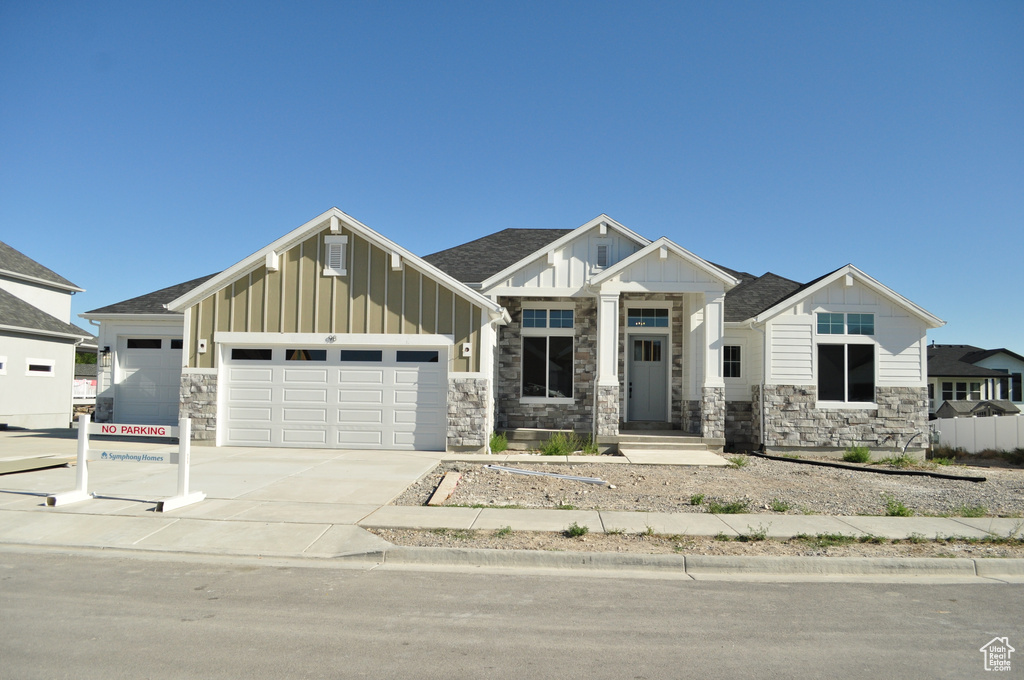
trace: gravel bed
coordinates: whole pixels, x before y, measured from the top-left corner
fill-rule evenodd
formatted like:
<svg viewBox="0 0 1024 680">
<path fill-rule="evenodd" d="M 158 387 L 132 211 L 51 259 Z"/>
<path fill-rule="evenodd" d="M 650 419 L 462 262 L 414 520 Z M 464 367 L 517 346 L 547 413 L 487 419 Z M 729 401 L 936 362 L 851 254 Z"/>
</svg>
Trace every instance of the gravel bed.
<svg viewBox="0 0 1024 680">
<path fill-rule="evenodd" d="M 987 477 L 984 483 L 922 477 L 896 476 L 775 461 L 749 456 L 742 468 L 722 468 L 585 463 L 575 464 L 514 463 L 510 467 L 598 478 L 609 483 L 598 485 L 547 477 L 527 476 L 489 470 L 483 464 L 454 462 L 441 465 L 415 483 L 394 501 L 395 505 L 425 505 L 446 471 L 460 471 L 463 477 L 446 505 L 515 506 L 525 508 L 556 508 L 560 506 L 591 509 L 681 513 L 688 512 L 708 512 L 709 502 L 746 504 L 746 512 L 774 514 L 884 515 L 889 497 L 904 504 L 917 515 L 960 515 L 964 508 L 983 508 L 986 516 L 1021 517 L 1024 512 L 1024 468 L 941 467 L 940 471 Z"/>
</svg>

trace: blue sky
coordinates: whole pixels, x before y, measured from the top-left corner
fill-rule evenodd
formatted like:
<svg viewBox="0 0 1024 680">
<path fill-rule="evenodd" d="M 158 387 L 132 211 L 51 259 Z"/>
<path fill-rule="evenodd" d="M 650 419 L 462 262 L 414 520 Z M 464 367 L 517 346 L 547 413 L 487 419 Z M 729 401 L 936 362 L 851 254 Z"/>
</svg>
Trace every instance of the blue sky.
<svg viewBox="0 0 1024 680">
<path fill-rule="evenodd" d="M 809 280 L 850 262 L 948 322 L 929 339 L 1024 351 L 1024 306 L 1019 295 L 1024 251 L 1024 2 L 528 2 L 522 3 L 438 2 L 34 2 L 0 1 L 0 238 L 88 290 L 74 299 L 74 314 L 223 269 L 334 205 L 416 253 L 425 255 L 507 227 L 574 228 L 603 212 L 652 239 L 664 235 L 706 259 L 740 270 Z"/>
</svg>

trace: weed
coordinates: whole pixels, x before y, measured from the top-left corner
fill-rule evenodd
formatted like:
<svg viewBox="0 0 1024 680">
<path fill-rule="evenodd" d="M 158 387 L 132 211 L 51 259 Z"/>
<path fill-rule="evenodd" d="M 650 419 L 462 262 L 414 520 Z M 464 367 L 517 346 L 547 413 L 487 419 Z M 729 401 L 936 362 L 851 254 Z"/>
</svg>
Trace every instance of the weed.
<svg viewBox="0 0 1024 680">
<path fill-rule="evenodd" d="M 930 462 L 936 465 L 943 466 L 951 466 L 957 464 L 955 459 L 951 458 L 941 457 L 930 459 Z"/>
<path fill-rule="evenodd" d="M 763 541 L 767 539 L 768 529 L 769 527 L 759 523 L 757 530 L 748 525 L 747 529 L 748 529 L 747 533 L 740 533 L 737 538 L 738 541 L 743 542 Z"/>
<path fill-rule="evenodd" d="M 523 506 L 518 504 L 493 504 L 476 503 L 472 504 L 451 504 L 444 507 L 458 507 L 478 509 L 488 508 L 491 509 L 523 509 Z"/>
<path fill-rule="evenodd" d="M 884 544 L 886 539 L 884 537 L 868 534 L 858 538 L 859 543 L 876 544 Z"/>
<path fill-rule="evenodd" d="M 708 504 L 708 512 L 715 514 L 738 514 L 743 513 L 748 509 L 749 501 L 739 500 L 726 503 L 711 500 Z"/>
<path fill-rule="evenodd" d="M 918 462 L 914 457 L 906 453 L 901 453 L 899 454 L 881 459 L 876 462 L 878 464 L 886 464 L 898 468 L 905 468 L 917 466 Z"/>
<path fill-rule="evenodd" d="M 822 548 L 827 548 L 848 545 L 858 541 L 857 537 L 838 533 L 820 533 L 815 535 L 804 534 L 800 534 L 794 537 L 794 540 L 804 543 L 811 547 Z"/>
<path fill-rule="evenodd" d="M 891 496 L 886 496 L 885 516 L 909 517 L 913 515 L 913 511 L 900 501 Z"/>
<path fill-rule="evenodd" d="M 954 459 L 961 457 L 965 457 L 969 455 L 965 449 L 957 447 L 952 447 L 944 445 L 932 446 L 928 454 L 934 463 L 938 461 L 936 459 Z"/>
<path fill-rule="evenodd" d="M 800 460 L 801 458 L 802 457 L 797 454 L 792 453 L 788 453 L 783 455 L 784 458 L 794 460 Z"/>
<path fill-rule="evenodd" d="M 508 448 L 508 442 L 507 435 L 504 433 L 495 432 L 491 434 L 489 444 L 491 453 L 500 453 L 506 451 Z"/>
<path fill-rule="evenodd" d="M 588 455 L 596 455 L 599 453 L 597 443 L 589 436 L 584 442 L 581 448 L 583 454 Z"/>
<path fill-rule="evenodd" d="M 734 540 L 733 536 L 728 535 L 724 532 L 718 532 L 714 537 L 715 540 L 720 541 L 726 541 L 726 542 Z"/>
<path fill-rule="evenodd" d="M 704 502 L 705 494 L 695 494 L 690 497 L 690 505 L 695 506 L 699 506 Z"/>
<path fill-rule="evenodd" d="M 770 504 L 770 509 L 775 512 L 784 513 L 791 509 L 791 504 L 788 503 L 779 499 L 773 499 Z"/>
<path fill-rule="evenodd" d="M 509 536 L 512 532 L 512 528 L 507 525 L 499 529 L 494 532 L 494 536 L 499 538 Z"/>
<path fill-rule="evenodd" d="M 469 540 L 475 538 L 476 534 L 475 530 L 456 530 L 441 528 L 437 529 L 432 529 L 431 533 L 441 536 L 446 536 L 458 540 Z"/>
<path fill-rule="evenodd" d="M 614 535 L 619 536 L 625 534 L 625 530 L 621 528 L 614 528 L 612 529 L 606 529 L 605 533 L 608 535 Z"/>
<path fill-rule="evenodd" d="M 549 455 L 553 456 L 562 455 L 569 455 L 579 448 L 575 445 L 579 442 L 579 437 L 573 432 L 556 432 L 547 441 L 540 445 L 539 450 L 543 455 Z"/>
<path fill-rule="evenodd" d="M 655 535 L 655 531 L 653 527 L 652 526 L 648 524 L 643 532 L 641 532 L 641 535 L 648 536 L 653 536 Z"/>
<path fill-rule="evenodd" d="M 580 525 L 574 521 L 568 527 L 565 532 L 568 537 L 573 538 L 581 537 L 585 535 L 589 532 L 589 527 L 585 525 Z"/>
<path fill-rule="evenodd" d="M 911 532 L 907 538 L 907 542 L 914 544 L 918 544 L 925 543 L 927 540 L 924 535 L 917 532 Z"/>
<path fill-rule="evenodd" d="M 740 469 L 747 466 L 749 463 L 749 458 L 745 456 L 732 456 L 728 458 L 731 465 L 729 466 L 736 469 Z"/>
<path fill-rule="evenodd" d="M 871 459 L 871 455 L 870 451 L 867 447 L 859 446 L 847 447 L 843 457 L 843 461 L 855 463 L 869 463 Z"/>
<path fill-rule="evenodd" d="M 976 518 L 985 517 L 988 513 L 988 509 L 982 505 L 969 506 L 965 505 L 961 505 L 959 509 L 955 512 L 958 516 L 968 518 Z"/>
<path fill-rule="evenodd" d="M 554 507 L 559 510 L 575 510 L 578 508 L 573 505 L 564 503 L 560 503 Z"/>
</svg>

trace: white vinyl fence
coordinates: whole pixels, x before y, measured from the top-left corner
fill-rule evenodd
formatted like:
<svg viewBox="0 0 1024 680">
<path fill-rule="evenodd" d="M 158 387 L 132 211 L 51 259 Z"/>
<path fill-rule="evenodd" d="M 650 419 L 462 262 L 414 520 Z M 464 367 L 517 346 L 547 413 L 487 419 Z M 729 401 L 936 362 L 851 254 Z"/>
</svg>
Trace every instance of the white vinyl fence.
<svg viewBox="0 0 1024 680">
<path fill-rule="evenodd" d="M 937 433 L 937 441 L 933 437 L 933 443 L 963 449 L 970 453 L 977 453 L 983 450 L 1012 451 L 1019 448 L 1024 448 L 1024 413 L 1013 416 L 998 416 L 938 419 L 929 422 L 934 433 Z"/>
<path fill-rule="evenodd" d="M 73 382 L 73 399 L 93 399 L 96 397 L 97 379 L 75 379 Z"/>
</svg>

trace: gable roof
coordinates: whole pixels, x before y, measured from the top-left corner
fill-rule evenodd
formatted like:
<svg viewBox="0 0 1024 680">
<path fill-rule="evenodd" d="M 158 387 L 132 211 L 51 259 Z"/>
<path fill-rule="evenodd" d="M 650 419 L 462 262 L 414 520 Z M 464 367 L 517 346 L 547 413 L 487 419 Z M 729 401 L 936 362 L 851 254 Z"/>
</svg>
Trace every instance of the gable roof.
<svg viewBox="0 0 1024 680">
<path fill-rule="evenodd" d="M 178 313 L 168 310 L 166 305 L 175 299 L 187 293 L 217 275 L 211 274 L 182 283 L 86 312 L 81 315 L 84 319 L 94 316 L 113 314 L 154 314 L 173 315 Z"/>
<path fill-rule="evenodd" d="M 650 240 L 633 231 L 604 214 L 602 214 L 575 229 L 568 231 L 554 241 L 545 244 L 529 253 L 524 254 L 512 264 L 493 274 L 480 283 L 482 288 L 486 288 L 511 276 L 514 272 L 536 260 L 548 251 L 557 250 L 580 235 L 603 224 L 643 246 L 650 244 Z"/>
<path fill-rule="evenodd" d="M 764 322 L 780 313 L 786 308 L 798 300 L 806 297 L 826 287 L 837 280 L 846 276 L 850 276 L 855 280 L 881 296 L 888 299 L 920 319 L 930 327 L 935 328 L 943 326 L 945 322 L 871 277 L 850 263 L 803 285 L 758 314 L 754 320 L 759 323 Z"/>
<path fill-rule="evenodd" d="M 741 322 L 756 316 L 779 301 L 789 296 L 803 286 L 797 282 L 768 272 L 760 277 L 753 277 L 748 274 L 736 273 L 745 277 L 740 284 L 726 293 L 724 305 L 724 321 L 729 322 Z"/>
<path fill-rule="evenodd" d="M 0 330 L 5 330 L 31 334 L 73 339 L 93 339 L 92 334 L 72 324 L 67 323 L 47 313 L 16 296 L 0 288 Z"/>
<path fill-rule="evenodd" d="M 1000 354 L 1004 354 L 1023 362 L 1024 362 L 1024 357 L 1016 353 L 1005 348 L 997 348 L 999 349 L 985 350 L 980 350 L 964 356 L 962 360 L 972 363 L 976 363 L 987 358 Z"/>
<path fill-rule="evenodd" d="M 168 309 L 175 312 L 181 312 L 234 280 L 239 276 L 265 262 L 266 256 L 271 253 L 285 251 L 323 228 L 326 222 L 336 220 L 374 245 L 390 253 L 396 254 L 410 265 L 488 312 L 491 317 L 508 320 L 508 313 L 504 308 L 461 282 L 333 206 L 332 208 L 283 236 L 168 303 Z"/>
<path fill-rule="evenodd" d="M 424 256 L 424 260 L 458 280 L 467 284 L 478 284 L 497 273 L 509 267 L 530 254 L 548 245 L 572 231 L 567 229 L 527 229 L 509 228 L 458 246 Z"/>
<path fill-rule="evenodd" d="M 83 292 L 84 290 L 58 274 L 5 243 L 0 240 L 0 273 L 15 278 L 48 285 L 57 288 L 73 292 Z"/>
<path fill-rule="evenodd" d="M 661 237 L 657 241 L 649 243 L 641 249 L 613 265 L 591 279 L 590 283 L 595 286 L 613 277 L 657 251 L 663 248 L 673 253 L 684 261 L 710 276 L 723 282 L 727 286 L 736 286 L 740 280 L 736 278 L 671 241 L 666 237 Z"/>
<path fill-rule="evenodd" d="M 928 375 L 935 377 L 952 377 L 979 378 L 1006 377 L 1006 373 L 975 365 L 975 362 L 992 355 L 995 352 L 968 345 L 938 345 L 934 344 L 927 347 Z"/>
<path fill-rule="evenodd" d="M 935 413 L 951 411 L 961 415 L 970 415 L 975 413 L 989 410 L 1000 411 L 1004 414 L 1009 415 L 1014 415 L 1020 412 L 1020 409 L 1012 402 L 1008 400 L 983 400 L 979 401 L 961 400 L 944 400 Z"/>
</svg>

